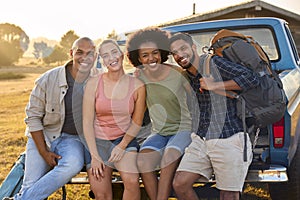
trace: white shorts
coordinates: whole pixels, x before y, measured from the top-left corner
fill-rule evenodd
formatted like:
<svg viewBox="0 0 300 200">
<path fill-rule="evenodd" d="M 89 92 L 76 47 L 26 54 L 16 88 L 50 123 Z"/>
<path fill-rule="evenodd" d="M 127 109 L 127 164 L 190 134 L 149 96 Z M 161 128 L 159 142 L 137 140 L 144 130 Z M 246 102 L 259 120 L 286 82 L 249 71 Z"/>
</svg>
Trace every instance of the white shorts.
<svg viewBox="0 0 300 200">
<path fill-rule="evenodd" d="M 243 157 L 244 149 L 244 132 L 240 132 L 230 137 L 225 139 L 216 139 L 206 140 L 202 139 L 198 136 L 192 132 L 192 143 L 186 148 L 185 153 L 181 161 L 177 171 L 185 171 L 195 173 L 200 175 L 204 177 L 206 181 L 210 179 L 214 173 L 216 182 L 216 187 L 221 190 L 230 191 L 242 191 L 244 183 L 248 170 L 249 165 L 251 164 L 252 158 L 252 151 L 251 142 L 249 138 L 248 134 L 246 134 L 247 138 L 247 161 L 245 162 Z"/>
</svg>

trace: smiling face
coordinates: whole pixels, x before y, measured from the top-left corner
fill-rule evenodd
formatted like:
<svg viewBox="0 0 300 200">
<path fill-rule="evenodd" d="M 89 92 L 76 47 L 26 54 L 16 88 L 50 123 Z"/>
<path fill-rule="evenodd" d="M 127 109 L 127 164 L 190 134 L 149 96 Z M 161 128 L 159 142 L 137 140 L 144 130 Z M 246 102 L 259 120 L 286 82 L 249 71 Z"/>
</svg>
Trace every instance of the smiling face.
<svg viewBox="0 0 300 200">
<path fill-rule="evenodd" d="M 95 48 L 94 44 L 90 41 L 86 39 L 79 39 L 76 44 L 70 51 L 70 53 L 73 58 L 73 71 L 77 73 L 89 73 L 94 64 L 94 62 L 96 58 Z"/>
<path fill-rule="evenodd" d="M 161 54 L 157 46 L 154 42 L 144 42 L 146 43 L 142 43 L 139 47 L 138 54 L 139 58 L 138 58 L 140 63 L 141 62 L 143 66 L 149 70 L 154 71 L 156 71 L 161 63 Z"/>
<path fill-rule="evenodd" d="M 180 39 L 181 40 L 177 40 L 171 43 L 170 48 L 170 49 L 175 61 L 183 68 L 186 69 L 190 68 L 192 66 L 195 59 L 195 56 L 193 46 L 192 46 L 184 40 Z"/>
<path fill-rule="evenodd" d="M 99 49 L 99 53 L 101 57 L 103 60 L 104 65 L 109 69 L 107 70 L 115 71 L 119 71 L 117 70 L 123 69 L 123 60 L 124 56 L 122 52 L 120 50 L 114 43 L 106 43 L 100 46 L 102 47 Z"/>
</svg>

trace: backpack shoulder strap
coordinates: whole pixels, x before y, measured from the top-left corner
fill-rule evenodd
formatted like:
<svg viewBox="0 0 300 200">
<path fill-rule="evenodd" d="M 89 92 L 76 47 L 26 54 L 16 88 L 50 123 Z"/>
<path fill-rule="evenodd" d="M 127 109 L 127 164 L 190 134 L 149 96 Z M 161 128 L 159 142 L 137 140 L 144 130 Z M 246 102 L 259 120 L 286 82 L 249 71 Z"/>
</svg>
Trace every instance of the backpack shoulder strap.
<svg viewBox="0 0 300 200">
<path fill-rule="evenodd" d="M 205 77 L 209 77 L 210 75 L 210 64 L 213 54 L 209 53 L 207 53 L 204 59 L 203 66 L 203 72 L 202 76 Z"/>
<path fill-rule="evenodd" d="M 211 76 L 210 69 L 211 62 L 213 62 L 212 59 L 213 56 L 215 56 L 211 53 L 207 53 L 204 58 L 203 65 L 203 71 L 202 76 L 205 77 L 209 77 Z M 231 98 L 236 98 L 238 97 L 237 93 L 229 90 L 225 91 L 227 90 L 214 90 L 213 92 L 217 94 Z"/>
</svg>

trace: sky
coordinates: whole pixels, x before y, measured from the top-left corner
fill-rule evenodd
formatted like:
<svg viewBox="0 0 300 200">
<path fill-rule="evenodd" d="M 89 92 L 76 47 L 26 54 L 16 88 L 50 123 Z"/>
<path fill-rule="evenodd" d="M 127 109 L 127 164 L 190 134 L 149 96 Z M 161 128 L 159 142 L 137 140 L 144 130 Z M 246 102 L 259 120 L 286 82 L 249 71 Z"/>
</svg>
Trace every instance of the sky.
<svg viewBox="0 0 300 200">
<path fill-rule="evenodd" d="M 79 36 L 87 36 L 94 40 L 105 37 L 114 30 L 119 34 L 150 26 L 174 20 L 192 15 L 193 7 L 193 3 L 195 3 L 195 9 L 196 13 L 203 13 L 229 6 L 236 5 L 246 0 L 215 0 L 211 1 L 197 0 L 108 0 L 47 0 L 2 0 L 0 4 L 0 23 L 10 23 L 19 26 L 30 38 L 43 37 L 50 39 L 59 41 L 64 34 L 72 30 Z M 290 11 L 300 14 L 300 0 L 263 0 L 266 2 Z"/>
</svg>

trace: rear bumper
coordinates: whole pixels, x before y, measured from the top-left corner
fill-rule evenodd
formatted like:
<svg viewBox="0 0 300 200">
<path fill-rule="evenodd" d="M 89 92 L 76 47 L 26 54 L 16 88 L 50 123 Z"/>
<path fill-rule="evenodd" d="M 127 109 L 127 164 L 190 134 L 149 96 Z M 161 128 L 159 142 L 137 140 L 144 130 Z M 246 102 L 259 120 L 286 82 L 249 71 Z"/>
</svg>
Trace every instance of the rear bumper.
<svg viewBox="0 0 300 200">
<path fill-rule="evenodd" d="M 271 165 L 270 168 L 262 170 L 252 169 L 249 170 L 245 180 L 245 182 L 284 182 L 288 181 L 288 178 L 286 168 L 282 166 L 275 165 Z M 85 172 L 81 172 L 76 176 L 71 179 L 69 183 L 72 184 L 87 184 L 89 183 L 87 173 Z M 122 183 L 122 181 L 120 175 L 116 172 L 113 173 L 112 183 Z M 215 183 L 215 179 L 211 179 L 207 182 L 214 183 Z M 201 183 L 201 180 L 200 182 L 197 183 Z M 141 179 L 140 182 L 142 182 Z"/>
<path fill-rule="evenodd" d="M 288 181 L 287 171 L 285 167 L 281 166 L 279 166 L 271 165 L 269 169 L 263 170 L 249 170 L 246 178 L 245 182 L 284 182 Z"/>
<path fill-rule="evenodd" d="M 251 169 L 249 170 L 245 180 L 245 182 L 284 182 L 288 181 L 287 171 L 285 167 L 277 165 L 273 165 L 266 169 Z M 215 178 L 213 178 L 208 181 L 210 183 L 214 183 L 216 182 Z M 200 181 L 196 183 L 206 183 Z"/>
</svg>

